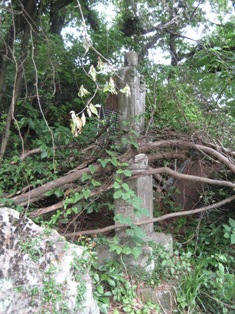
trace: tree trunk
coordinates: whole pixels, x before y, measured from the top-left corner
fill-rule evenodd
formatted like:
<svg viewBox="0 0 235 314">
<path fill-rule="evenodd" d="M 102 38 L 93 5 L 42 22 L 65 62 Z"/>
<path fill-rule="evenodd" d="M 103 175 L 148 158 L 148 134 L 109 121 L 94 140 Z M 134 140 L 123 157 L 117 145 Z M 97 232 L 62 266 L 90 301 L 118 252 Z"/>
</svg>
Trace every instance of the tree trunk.
<svg viewBox="0 0 235 314">
<path fill-rule="evenodd" d="M 14 54 L 14 47 L 13 50 L 13 58 L 15 61 L 15 65 L 16 71 L 13 89 L 12 93 L 12 97 L 10 106 L 8 110 L 8 114 L 7 116 L 5 130 L 4 129 L 2 140 L 0 152 L 0 163 L 1 163 L 4 157 L 9 139 L 10 134 L 10 130 L 12 119 L 14 119 L 14 112 L 17 101 L 19 97 L 22 85 L 22 82 L 24 70 L 24 64 L 28 53 L 27 50 L 29 39 L 30 33 L 30 29 L 29 25 L 27 25 L 24 32 L 22 40 L 21 49 L 21 55 L 18 62 L 17 63 L 16 57 Z"/>
</svg>

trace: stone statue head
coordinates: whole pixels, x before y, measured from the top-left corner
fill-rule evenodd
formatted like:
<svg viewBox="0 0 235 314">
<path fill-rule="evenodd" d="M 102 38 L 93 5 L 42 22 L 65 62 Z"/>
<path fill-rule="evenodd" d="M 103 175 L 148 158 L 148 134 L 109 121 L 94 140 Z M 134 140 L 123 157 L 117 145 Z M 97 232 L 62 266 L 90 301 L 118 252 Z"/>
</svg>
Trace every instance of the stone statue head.
<svg viewBox="0 0 235 314">
<path fill-rule="evenodd" d="M 125 66 L 137 66 L 138 64 L 138 54 L 134 51 L 130 51 L 126 53 L 125 58 Z"/>
</svg>

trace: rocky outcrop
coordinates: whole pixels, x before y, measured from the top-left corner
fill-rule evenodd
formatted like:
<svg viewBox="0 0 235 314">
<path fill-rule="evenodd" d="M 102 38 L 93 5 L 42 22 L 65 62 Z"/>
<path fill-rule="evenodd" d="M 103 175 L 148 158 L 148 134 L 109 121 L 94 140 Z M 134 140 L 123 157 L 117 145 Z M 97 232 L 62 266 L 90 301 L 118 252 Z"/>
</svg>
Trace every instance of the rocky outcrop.
<svg viewBox="0 0 235 314">
<path fill-rule="evenodd" d="M 94 314 L 98 314 L 99 310 L 92 294 L 92 288 L 91 279 L 88 272 L 89 259 L 84 252 L 83 248 L 66 242 L 57 232 L 42 228 L 38 226 L 26 217 L 20 219 L 18 211 L 8 208 L 0 208 L 0 266 L 0 314 L 65 313 Z"/>
</svg>

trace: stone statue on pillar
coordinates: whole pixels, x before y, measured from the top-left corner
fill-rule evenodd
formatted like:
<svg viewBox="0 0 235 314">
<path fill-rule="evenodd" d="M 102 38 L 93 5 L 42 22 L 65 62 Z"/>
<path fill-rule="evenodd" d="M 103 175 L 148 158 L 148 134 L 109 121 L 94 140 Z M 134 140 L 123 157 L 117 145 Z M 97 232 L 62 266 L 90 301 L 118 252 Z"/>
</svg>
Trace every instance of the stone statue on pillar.
<svg viewBox="0 0 235 314">
<path fill-rule="evenodd" d="M 125 66 L 121 68 L 118 72 L 117 85 L 119 91 L 118 96 L 118 119 L 119 129 L 126 132 L 133 130 L 139 133 L 143 132 L 144 128 L 145 97 L 145 91 L 146 89 L 144 80 L 142 76 L 140 76 L 137 70 L 138 62 L 138 56 L 136 52 L 132 51 L 126 53 L 125 60 Z M 125 89 L 126 91 L 124 94 L 122 91 L 121 90 Z"/>
<path fill-rule="evenodd" d="M 133 204 L 124 198 L 121 197 L 114 200 L 115 212 L 115 216 L 119 216 L 131 218 L 132 223 L 140 224 L 140 228 L 143 230 L 145 235 L 143 239 L 142 253 L 136 261 L 133 260 L 133 257 L 125 258 L 125 262 L 129 265 L 142 266 L 145 270 L 150 271 L 153 269 L 153 265 L 148 263 L 148 258 L 152 251 L 151 247 L 148 245 L 148 241 L 153 241 L 161 244 L 170 250 L 172 247 L 172 237 L 164 234 L 155 232 L 153 223 L 145 223 L 146 221 L 150 222 L 153 218 L 153 192 L 152 175 L 140 175 L 125 181 L 128 186 L 140 200 L 142 209 L 146 209 L 142 213 L 136 214 L 136 209 Z M 123 136 L 129 137 L 128 136 L 132 129 L 137 133 L 137 135 L 144 131 L 145 96 L 145 83 L 143 79 L 139 74 L 137 70 L 138 60 L 137 52 L 131 51 L 125 55 L 125 66 L 120 69 L 118 73 L 117 86 L 119 91 L 118 94 L 118 115 L 119 129 L 124 132 Z M 130 160 L 128 170 L 129 168 L 134 176 L 140 174 L 148 168 L 148 157 L 144 154 L 138 154 Z M 122 244 L 128 242 L 131 247 L 132 245 L 132 239 L 127 234 L 125 230 L 117 227 L 116 232 Z M 119 221 L 115 221 L 116 225 L 119 225 Z M 129 91 L 124 93 L 122 90 Z"/>
<path fill-rule="evenodd" d="M 139 74 L 137 70 L 138 60 L 137 52 L 131 51 L 125 54 L 125 66 L 120 69 L 118 73 L 118 77 L 117 86 L 119 90 L 118 97 L 118 116 L 119 128 L 128 134 L 133 129 L 137 134 L 137 135 L 144 131 L 145 98 L 145 83 L 143 78 Z M 134 207 L 129 203 L 121 198 L 116 200 L 115 201 L 115 214 L 122 214 L 120 215 L 131 217 L 133 222 L 141 222 L 147 220 L 152 219 L 153 215 L 153 199 L 152 176 L 141 176 L 127 181 L 128 186 L 134 191 L 136 196 L 142 200 L 142 208 L 146 209 L 149 215 L 136 217 Z M 148 157 L 144 154 L 137 154 L 130 162 L 129 168 L 133 174 L 137 174 L 148 168 Z M 148 234 L 153 233 L 153 223 L 140 226 L 141 230 L 142 229 Z M 125 237 L 125 231 L 121 230 L 117 230 L 117 235 Z M 124 89 L 129 91 L 124 94 L 122 91 Z"/>
</svg>

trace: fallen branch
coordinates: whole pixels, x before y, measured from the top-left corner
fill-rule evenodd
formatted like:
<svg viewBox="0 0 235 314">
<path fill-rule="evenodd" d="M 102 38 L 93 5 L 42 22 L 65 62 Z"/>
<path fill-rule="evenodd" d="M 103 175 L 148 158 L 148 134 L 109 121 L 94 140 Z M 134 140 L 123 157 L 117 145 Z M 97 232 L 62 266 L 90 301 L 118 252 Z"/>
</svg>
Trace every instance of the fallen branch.
<svg viewBox="0 0 235 314">
<path fill-rule="evenodd" d="M 174 159 L 183 160 L 187 159 L 186 153 L 184 152 L 177 152 L 172 151 L 168 152 L 161 152 L 150 154 L 148 156 L 148 160 L 149 162 L 158 160 L 167 159 Z"/>
<path fill-rule="evenodd" d="M 235 195 L 232 196 L 214 204 L 193 210 L 183 211 L 180 212 L 167 214 L 159 217 L 135 223 L 132 224 L 138 226 L 139 226 L 148 224 L 165 220 L 172 218 L 191 215 L 208 211 L 219 207 L 231 202 L 235 199 Z M 108 232 L 117 229 L 121 228 L 123 229 L 128 228 L 131 226 L 124 224 L 117 224 L 119 225 L 114 225 L 103 228 L 91 230 L 80 231 L 71 233 L 61 234 L 60 235 L 65 237 L 68 238 L 73 238 L 76 236 L 85 235 L 100 234 Z"/>
<path fill-rule="evenodd" d="M 47 183 L 26 193 L 22 194 L 11 199 L 16 205 L 29 204 L 34 199 L 38 200 L 38 196 L 45 196 L 45 193 L 51 190 L 65 185 L 81 178 L 83 173 L 90 173 L 89 167 L 79 170 L 73 172 L 68 175 Z M 199 182 L 207 184 L 214 185 L 229 187 L 235 189 L 235 183 L 228 181 L 218 180 L 197 176 L 185 174 L 180 173 L 171 169 L 167 167 L 163 167 L 155 169 L 151 168 L 151 169 L 136 174 L 129 178 L 129 180 L 142 176 L 149 175 L 159 174 L 164 173 L 182 180 L 188 180 L 196 182 Z M 113 168 L 111 166 L 107 166 L 103 169 L 101 165 L 94 165 L 96 173 L 101 171 L 101 170 L 105 171 L 109 171 Z M 109 187 L 112 188 L 112 186 Z"/>
<path fill-rule="evenodd" d="M 10 199 L 17 205 L 27 204 L 31 203 L 33 199 L 35 200 L 45 197 L 45 193 L 54 189 L 70 183 L 80 179 L 83 173 L 91 173 L 88 167 L 81 169 L 75 169 L 65 176 L 56 179 L 32 190 L 26 193 L 21 194 L 16 196 Z M 212 148 L 207 147 L 202 145 L 198 145 L 190 142 L 185 141 L 173 140 L 168 140 L 166 141 L 160 141 L 148 144 L 141 144 L 139 150 L 140 152 L 144 152 L 161 148 L 177 147 L 198 150 L 203 153 L 208 154 L 211 158 L 215 158 L 225 165 L 235 174 L 235 164 L 228 158 L 222 154 Z M 207 178 L 179 173 L 166 167 L 162 167 L 156 169 L 148 170 L 139 174 L 140 176 L 147 175 L 165 173 L 180 179 L 200 182 L 215 185 L 224 186 L 232 188 L 235 188 L 235 183 L 225 181 L 215 180 Z M 99 164 L 94 164 L 94 168 L 96 173 L 101 171 L 106 172 L 112 169 L 111 165 L 104 168 Z M 174 156 L 174 152 L 158 152 L 155 156 L 157 160 L 159 157 L 165 158 L 165 153 L 168 158 L 172 158 L 169 156 Z M 128 151 L 128 155 L 125 153 L 118 158 L 121 160 L 129 160 L 133 152 Z M 151 161 L 154 155 L 150 155 Z"/>
<path fill-rule="evenodd" d="M 67 175 L 63 177 L 58 178 L 41 186 L 34 189 L 28 192 L 15 197 L 11 199 L 16 205 L 19 205 L 27 201 L 30 203 L 30 200 L 36 198 L 40 195 L 45 195 L 43 194 L 49 191 L 62 186 L 66 184 L 68 184 L 77 180 L 81 177 L 83 173 L 90 173 L 90 172 L 89 168 L 83 168 L 85 169 L 78 170 Z M 102 166 L 100 165 L 94 165 L 94 168 L 97 172 L 102 170 Z"/>
<path fill-rule="evenodd" d="M 42 215 L 50 213 L 54 211 L 63 207 L 64 207 L 64 201 L 61 201 L 48 207 L 42 208 L 40 208 L 30 213 L 29 216 L 31 218 L 35 218 Z M 113 183 L 111 184 L 106 184 L 103 186 L 95 189 L 90 192 L 90 197 L 91 197 L 98 194 L 102 193 L 112 188 L 113 187 Z"/>
<path fill-rule="evenodd" d="M 197 182 L 199 182 L 212 185 L 224 186 L 229 187 L 235 189 L 235 183 L 228 181 L 218 180 L 197 176 L 185 174 L 180 173 L 171 169 L 167 167 L 162 167 L 156 169 L 152 168 L 149 170 L 145 171 L 140 174 L 145 175 L 163 174 L 161 173 L 169 174 L 169 175 L 182 180 L 187 180 Z M 136 175 L 132 178 L 139 176 L 140 175 Z"/>
<path fill-rule="evenodd" d="M 185 174 L 180 173 L 171 169 L 167 167 L 162 167 L 160 168 L 147 170 L 137 174 L 127 179 L 130 180 L 141 176 L 150 175 L 155 175 L 164 173 L 179 179 L 184 180 L 188 180 L 196 182 L 200 182 L 212 185 L 223 186 L 229 187 L 235 189 L 235 183 L 230 182 L 228 181 L 216 180 L 208 178 L 197 176 Z M 30 217 L 33 218 L 52 212 L 58 209 L 63 207 L 64 203 L 63 201 L 58 202 L 58 203 L 45 208 L 41 208 L 36 210 L 36 211 L 30 213 Z M 112 183 L 107 186 L 98 188 L 91 191 L 90 195 L 91 197 L 106 191 L 112 188 L 113 187 L 113 183 Z M 27 202 L 26 200 L 24 203 L 20 203 L 20 205 L 26 204 Z M 31 191 L 32 192 L 35 190 Z M 31 201 L 33 200 L 32 198 Z"/>
<path fill-rule="evenodd" d="M 214 158 L 221 162 L 221 163 L 225 165 L 234 173 L 235 173 L 235 164 L 227 157 L 222 154 L 216 150 L 212 148 L 201 145 L 195 144 L 191 142 L 178 140 L 162 140 L 164 141 L 159 141 L 147 144 L 144 144 L 140 145 L 140 152 L 146 152 L 153 149 L 160 148 L 165 148 L 171 146 L 175 147 L 192 149 L 197 150 Z"/>
<path fill-rule="evenodd" d="M 22 161 L 28 157 L 32 155 L 38 154 L 42 153 L 43 149 L 39 147 L 23 152 L 20 156 L 20 160 Z M 55 150 L 72 149 L 80 146 L 76 143 L 72 143 L 74 144 L 63 145 L 59 145 L 54 147 Z M 89 149 L 93 148 L 98 145 L 92 145 L 85 148 L 86 152 Z M 14 164 L 17 162 L 13 162 L 10 164 Z M 83 151 L 85 150 L 81 150 L 81 154 Z"/>
</svg>

